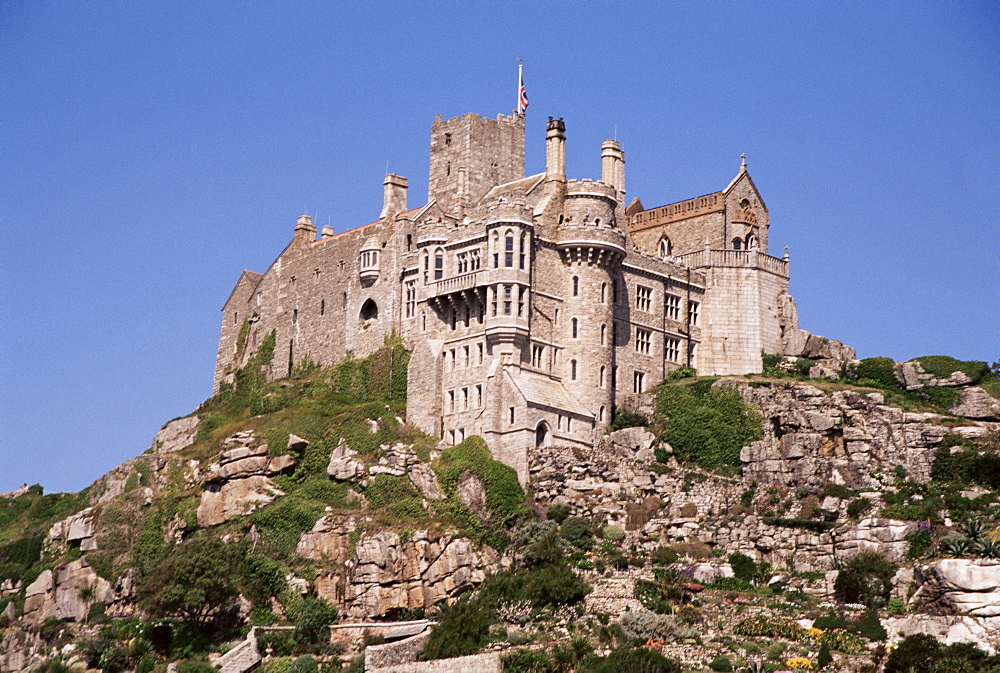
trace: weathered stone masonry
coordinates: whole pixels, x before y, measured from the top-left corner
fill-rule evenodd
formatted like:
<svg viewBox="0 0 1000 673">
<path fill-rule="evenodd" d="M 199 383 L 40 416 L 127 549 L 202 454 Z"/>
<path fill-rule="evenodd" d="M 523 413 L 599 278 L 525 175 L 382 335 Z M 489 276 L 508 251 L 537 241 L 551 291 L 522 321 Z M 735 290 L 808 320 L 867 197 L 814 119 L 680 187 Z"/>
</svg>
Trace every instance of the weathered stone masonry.
<svg viewBox="0 0 1000 673">
<path fill-rule="evenodd" d="M 799 330 L 794 305 L 788 293 L 788 259 L 767 254 L 769 215 L 744 163 L 733 181 L 721 192 L 647 210 L 637 198 L 625 206 L 624 154 L 615 140 L 602 143 L 600 180 L 566 180 L 564 122 L 550 118 L 546 133 L 546 171 L 524 177 L 524 115 L 489 118 L 468 114 L 445 121 L 438 117 L 431 129 L 428 203 L 408 211 L 406 178 L 386 175 L 382 209 L 378 221 L 337 235 L 327 226 L 318 234 L 309 216 L 298 217 L 291 242 L 264 274 L 244 271 L 224 308 L 214 386 L 232 379 L 272 329 L 278 344 L 269 377 L 285 376 L 304 358 L 330 366 L 352 352 L 361 357 L 382 346 L 389 335 L 398 334 L 411 350 L 407 421 L 454 444 L 475 433 L 486 438 L 495 455 L 527 478 L 527 450 L 542 446 L 593 446 L 611 422 L 615 407 L 635 404 L 635 398 L 680 366 L 694 366 L 703 374 L 739 374 L 761 371 L 761 352 L 802 355 L 810 335 Z"/>
</svg>

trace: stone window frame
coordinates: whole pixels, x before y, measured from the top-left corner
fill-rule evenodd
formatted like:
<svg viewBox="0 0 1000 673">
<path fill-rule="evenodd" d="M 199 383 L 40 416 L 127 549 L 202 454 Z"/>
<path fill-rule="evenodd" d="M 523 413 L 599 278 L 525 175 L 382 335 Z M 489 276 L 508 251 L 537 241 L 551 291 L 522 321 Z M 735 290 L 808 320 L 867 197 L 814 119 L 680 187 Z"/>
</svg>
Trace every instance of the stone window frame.
<svg viewBox="0 0 1000 673">
<path fill-rule="evenodd" d="M 664 339 L 664 358 L 673 363 L 679 362 L 680 354 L 680 339 L 676 337 L 666 336 Z"/>
<path fill-rule="evenodd" d="M 570 364 L 570 381 L 577 381 L 578 369 L 578 361 L 575 359 L 571 359 Z"/>
<path fill-rule="evenodd" d="M 575 317 L 571 321 L 571 338 L 575 339 L 579 338 L 579 319 Z"/>
<path fill-rule="evenodd" d="M 664 310 L 666 319 L 679 320 L 680 315 L 681 297 L 670 293 L 665 293 L 664 298 Z"/>
<path fill-rule="evenodd" d="M 444 275 L 444 248 L 436 248 L 434 256 L 434 279 L 435 281 L 443 279 Z"/>
<path fill-rule="evenodd" d="M 636 285 L 636 308 L 641 311 L 648 312 L 651 310 L 653 297 L 653 288 L 641 285 Z"/>
<path fill-rule="evenodd" d="M 494 230 L 491 238 L 493 254 L 493 268 L 499 268 L 500 239 L 498 232 Z"/>
<path fill-rule="evenodd" d="M 603 305 L 607 303 L 607 283 L 603 281 L 601 285 L 600 296 L 600 301 Z"/>
<path fill-rule="evenodd" d="M 649 355 L 651 351 L 652 339 L 653 334 L 652 330 L 636 327 L 635 332 L 635 351 L 640 354 Z"/>
<path fill-rule="evenodd" d="M 523 270 L 526 268 L 526 259 L 527 237 L 527 232 L 522 232 L 520 237 L 519 248 L 519 268 Z"/>
<path fill-rule="evenodd" d="M 513 301 L 513 286 L 509 284 L 503 284 L 503 315 L 512 315 Z"/>
<path fill-rule="evenodd" d="M 633 393 L 637 394 L 645 392 L 645 373 L 638 370 L 634 370 L 633 375 Z"/>
<path fill-rule="evenodd" d="M 514 264 L 514 233 L 512 229 L 508 229 L 505 233 L 504 238 L 504 268 L 513 268 Z"/>
<path fill-rule="evenodd" d="M 543 368 L 545 346 L 540 344 L 532 344 L 532 366 L 539 369 Z"/>
<path fill-rule="evenodd" d="M 599 370 L 598 387 L 602 389 L 606 387 L 606 366 L 602 365 Z"/>
<path fill-rule="evenodd" d="M 658 245 L 658 255 L 662 258 L 664 258 L 672 256 L 672 243 L 667 235 L 663 235 L 660 239 Z"/>
<path fill-rule="evenodd" d="M 600 345 L 606 345 L 607 339 L 607 325 L 602 323 L 600 330 Z"/>
<path fill-rule="evenodd" d="M 572 283 L 571 294 L 575 297 L 579 296 L 579 276 L 572 276 Z"/>
<path fill-rule="evenodd" d="M 405 281 L 405 305 L 404 318 L 413 318 L 416 314 L 416 281 Z"/>
<path fill-rule="evenodd" d="M 694 326 L 698 325 L 700 314 L 700 303 L 693 300 L 688 300 L 688 324 Z"/>
</svg>

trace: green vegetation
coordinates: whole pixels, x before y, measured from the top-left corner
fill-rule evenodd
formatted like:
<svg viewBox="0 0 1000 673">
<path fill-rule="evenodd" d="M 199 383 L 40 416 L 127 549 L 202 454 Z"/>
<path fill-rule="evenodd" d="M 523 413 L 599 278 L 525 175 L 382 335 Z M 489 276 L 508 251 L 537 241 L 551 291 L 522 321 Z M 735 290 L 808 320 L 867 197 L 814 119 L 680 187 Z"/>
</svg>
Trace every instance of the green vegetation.
<svg viewBox="0 0 1000 673">
<path fill-rule="evenodd" d="M 938 378 L 946 379 L 957 370 L 967 375 L 973 384 L 978 383 L 990 376 L 990 367 L 986 362 L 976 361 L 961 361 L 949 356 L 924 356 L 915 358 L 909 361 L 919 363 L 926 372 Z"/>
<path fill-rule="evenodd" d="M 742 447 L 762 438 L 762 419 L 759 413 L 752 409 L 734 389 L 713 387 L 714 379 L 687 379 L 677 383 L 664 383 L 656 389 L 657 411 L 662 418 L 658 424 L 667 426 L 660 438 L 671 444 L 679 461 L 693 462 L 706 469 L 740 464 L 739 454 Z"/>
<path fill-rule="evenodd" d="M 834 584 L 834 592 L 837 599 L 846 603 L 859 603 L 874 609 L 885 605 L 888 599 L 892 578 L 897 570 L 896 566 L 879 553 L 871 550 L 863 550 L 848 560 L 840 569 Z"/>
</svg>

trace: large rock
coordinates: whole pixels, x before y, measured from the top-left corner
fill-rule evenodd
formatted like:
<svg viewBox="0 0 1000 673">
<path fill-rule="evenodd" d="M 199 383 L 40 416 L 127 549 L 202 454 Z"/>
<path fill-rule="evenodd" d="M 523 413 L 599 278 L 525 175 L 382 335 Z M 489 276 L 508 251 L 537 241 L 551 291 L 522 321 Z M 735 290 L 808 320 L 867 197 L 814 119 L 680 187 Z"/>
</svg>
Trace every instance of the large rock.
<svg viewBox="0 0 1000 673">
<path fill-rule="evenodd" d="M 950 409 L 951 413 L 968 418 L 991 421 L 1000 421 L 1000 401 L 978 386 L 961 389 L 961 402 Z"/>
<path fill-rule="evenodd" d="M 272 502 L 275 498 L 284 494 L 270 478 L 265 476 L 251 476 L 246 478 L 223 482 L 213 482 L 206 485 L 197 513 L 199 527 L 209 527 L 217 525 L 237 516 L 246 516 L 261 507 Z"/>
<path fill-rule="evenodd" d="M 54 524 L 50 529 L 45 542 L 56 542 L 77 543 L 82 551 L 91 551 L 97 549 L 96 539 L 94 535 L 94 513 L 93 508 L 88 508 L 82 511 Z"/>
<path fill-rule="evenodd" d="M 911 600 L 914 605 L 923 605 L 927 613 L 942 615 L 967 615 L 977 617 L 1000 617 L 1000 560 L 990 559 L 945 559 L 916 569 L 921 586 Z"/>
<path fill-rule="evenodd" d="M 432 500 L 438 500 L 444 497 L 438 481 L 437 476 L 429 466 L 423 463 L 419 463 L 409 466 L 407 474 L 410 480 L 421 493 L 425 497 Z"/>
<path fill-rule="evenodd" d="M 616 454 L 626 458 L 636 458 L 640 460 L 653 460 L 652 447 L 657 437 L 645 427 L 630 427 L 615 431 L 609 434 L 605 441 L 610 443 L 611 448 Z"/>
<path fill-rule="evenodd" d="M 330 460 L 327 469 L 327 473 L 335 479 L 342 481 L 351 480 L 366 474 L 366 469 L 364 464 L 352 458 L 358 453 L 347 445 L 342 437 L 340 442 L 331 454 Z"/>
<path fill-rule="evenodd" d="M 87 615 L 91 604 L 97 602 L 108 603 L 112 596 L 110 582 L 97 575 L 84 557 L 50 570 L 46 570 L 30 585 L 25 589 L 24 620 L 29 623 L 40 623 L 50 617 L 66 620 L 82 621 Z"/>
<path fill-rule="evenodd" d="M 152 445 L 154 452 L 158 454 L 164 454 L 179 451 L 193 443 L 195 438 L 200 420 L 196 415 L 177 419 L 166 424 L 157 434 L 154 438 Z"/>
<path fill-rule="evenodd" d="M 936 616 L 920 614 L 915 614 L 902 617 L 891 617 L 882 619 L 882 624 L 892 639 L 918 634 L 929 634 L 939 641 L 947 645 L 964 642 L 971 643 L 991 654 L 995 654 L 997 643 L 1000 643 L 1000 617 L 980 618 L 965 616 Z"/>
<path fill-rule="evenodd" d="M 916 390 L 928 387 L 947 387 L 967 385 L 972 382 L 968 375 L 960 371 L 952 372 L 948 377 L 940 378 L 926 372 L 919 362 L 915 361 L 896 363 L 896 375 L 904 384 L 907 390 Z"/>
<path fill-rule="evenodd" d="M 840 530 L 835 537 L 835 547 L 838 555 L 842 560 L 846 560 L 861 551 L 868 550 L 876 551 L 895 563 L 903 562 L 909 546 L 906 536 L 911 522 L 890 519 L 870 518 L 862 520 L 854 526 L 847 526 Z"/>
</svg>

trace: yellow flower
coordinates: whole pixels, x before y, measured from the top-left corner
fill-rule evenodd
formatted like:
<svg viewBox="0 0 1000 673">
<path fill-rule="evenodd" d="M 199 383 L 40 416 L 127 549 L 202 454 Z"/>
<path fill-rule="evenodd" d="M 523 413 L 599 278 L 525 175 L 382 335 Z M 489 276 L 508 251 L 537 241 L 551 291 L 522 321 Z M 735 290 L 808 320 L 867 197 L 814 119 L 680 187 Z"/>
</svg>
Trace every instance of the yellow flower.
<svg viewBox="0 0 1000 673">
<path fill-rule="evenodd" d="M 791 669 L 800 670 L 813 670 L 812 664 L 807 658 L 801 657 L 797 657 L 786 660 L 785 665 Z"/>
<path fill-rule="evenodd" d="M 815 642 L 819 642 L 824 632 L 823 630 L 814 627 L 811 627 L 807 630 L 806 635 Z"/>
</svg>

